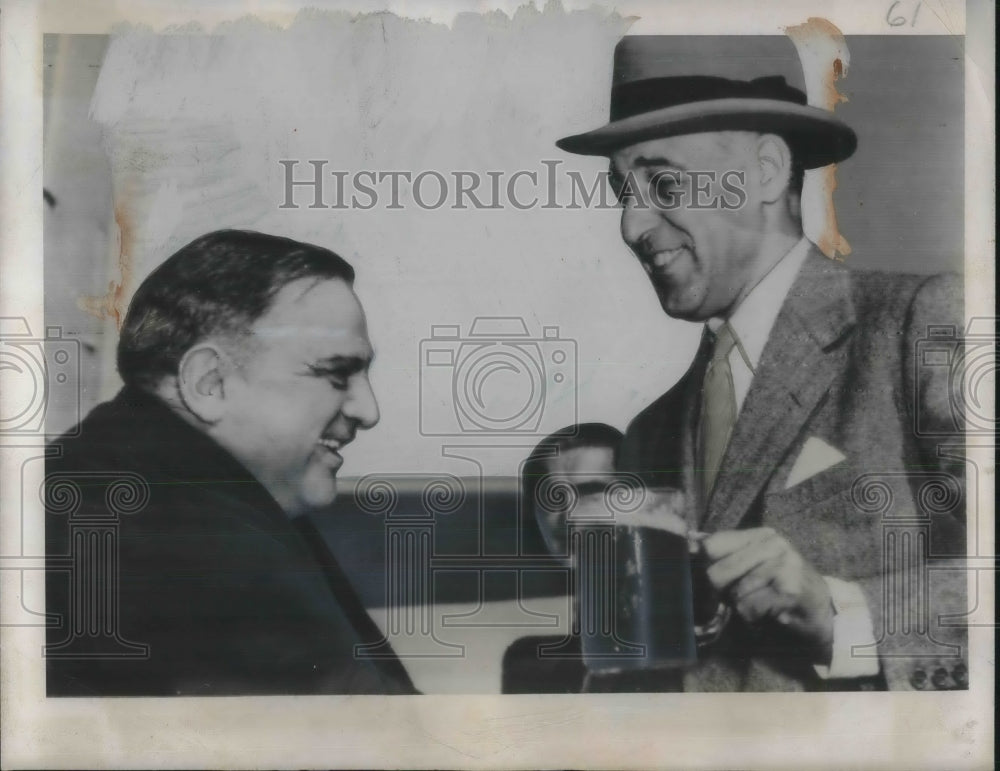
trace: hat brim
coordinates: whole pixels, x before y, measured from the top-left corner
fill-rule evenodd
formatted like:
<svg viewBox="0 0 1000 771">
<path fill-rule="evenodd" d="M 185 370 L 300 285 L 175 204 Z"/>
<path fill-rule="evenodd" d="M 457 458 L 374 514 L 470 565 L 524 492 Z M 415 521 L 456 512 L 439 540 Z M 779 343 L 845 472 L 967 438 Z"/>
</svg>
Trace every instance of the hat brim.
<svg viewBox="0 0 1000 771">
<path fill-rule="evenodd" d="M 591 155 L 610 155 L 621 148 L 652 139 L 695 133 L 738 130 L 778 134 L 788 142 L 797 159 L 804 168 L 814 168 L 842 161 L 852 155 L 857 145 L 857 137 L 853 130 L 826 110 L 779 100 L 748 98 L 733 98 L 690 103 L 659 109 L 611 122 L 595 130 L 562 138 L 555 143 L 561 149 L 574 154 Z"/>
</svg>

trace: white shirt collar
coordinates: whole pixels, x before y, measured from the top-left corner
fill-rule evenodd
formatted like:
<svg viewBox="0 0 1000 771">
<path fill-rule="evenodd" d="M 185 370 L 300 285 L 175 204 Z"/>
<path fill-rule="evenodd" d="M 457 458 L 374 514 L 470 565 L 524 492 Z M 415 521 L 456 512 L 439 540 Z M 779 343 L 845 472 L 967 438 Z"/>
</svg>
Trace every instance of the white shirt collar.
<svg viewBox="0 0 1000 771">
<path fill-rule="evenodd" d="M 756 368 L 777 316 L 794 281 L 812 246 L 807 238 L 803 237 L 753 288 L 729 317 L 728 322 L 734 333 L 740 353 L 752 371 Z M 716 332 L 727 319 L 713 318 L 707 321 L 710 330 Z"/>
</svg>

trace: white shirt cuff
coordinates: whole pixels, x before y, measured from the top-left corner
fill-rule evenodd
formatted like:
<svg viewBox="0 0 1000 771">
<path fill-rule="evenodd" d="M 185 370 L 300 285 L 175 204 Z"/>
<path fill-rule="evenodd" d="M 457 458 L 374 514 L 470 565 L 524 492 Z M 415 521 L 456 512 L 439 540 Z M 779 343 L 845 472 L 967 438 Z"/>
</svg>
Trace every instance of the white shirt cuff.
<svg viewBox="0 0 1000 771">
<path fill-rule="evenodd" d="M 817 675 L 822 679 L 832 679 L 866 677 L 878 674 L 880 661 L 875 657 L 856 657 L 851 654 L 855 646 L 875 646 L 872 618 L 864 595 L 859 585 L 824 575 L 831 596 L 835 612 L 831 661 L 829 666 L 813 665 Z"/>
</svg>

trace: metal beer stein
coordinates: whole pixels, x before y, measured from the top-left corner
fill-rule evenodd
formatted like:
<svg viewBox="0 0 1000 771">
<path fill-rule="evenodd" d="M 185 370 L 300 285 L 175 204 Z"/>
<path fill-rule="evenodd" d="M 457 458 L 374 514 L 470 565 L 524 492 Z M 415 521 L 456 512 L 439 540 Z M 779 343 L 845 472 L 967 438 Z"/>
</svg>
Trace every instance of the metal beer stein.
<svg viewBox="0 0 1000 771">
<path fill-rule="evenodd" d="M 673 489 L 651 489 L 625 484 L 618 480 L 599 493 L 580 495 L 568 520 L 584 660 L 590 673 L 600 677 L 679 669 L 695 664 L 698 648 L 711 645 L 721 634 L 731 613 L 707 578 L 707 561 L 699 538 L 688 534 L 683 518 L 684 493 Z"/>
</svg>

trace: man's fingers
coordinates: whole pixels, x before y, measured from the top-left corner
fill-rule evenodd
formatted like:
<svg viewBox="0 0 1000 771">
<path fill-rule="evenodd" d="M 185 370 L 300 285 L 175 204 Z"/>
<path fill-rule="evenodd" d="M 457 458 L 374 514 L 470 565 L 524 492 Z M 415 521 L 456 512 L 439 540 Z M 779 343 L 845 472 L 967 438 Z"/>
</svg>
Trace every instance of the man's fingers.
<svg viewBox="0 0 1000 771">
<path fill-rule="evenodd" d="M 738 550 L 729 553 L 717 561 L 710 564 L 707 570 L 708 578 L 717 589 L 724 590 L 754 570 L 767 564 L 772 575 L 777 567 L 786 548 L 786 541 L 771 533 L 770 536 L 751 541 Z"/>
<path fill-rule="evenodd" d="M 706 555 L 711 562 L 717 562 L 732 553 L 757 543 L 776 537 L 775 531 L 770 528 L 753 528 L 749 529 L 720 531 L 707 536 L 703 541 Z"/>
<path fill-rule="evenodd" d="M 775 604 L 778 599 L 768 584 L 758 590 L 747 594 L 732 601 L 732 605 L 738 614 L 747 622 L 753 624 L 761 621 L 777 612 Z"/>
<path fill-rule="evenodd" d="M 771 593 L 777 592 L 779 588 L 775 586 L 775 581 L 777 569 L 775 559 L 770 559 L 757 565 L 746 573 L 733 584 L 730 590 L 730 594 L 733 603 L 737 603 L 742 599 L 746 598 L 753 594 L 766 590 Z"/>
<path fill-rule="evenodd" d="M 765 561 L 749 571 L 734 583 L 729 592 L 729 602 L 744 619 L 750 622 L 756 622 L 768 618 L 774 619 L 783 624 L 789 623 L 794 616 L 798 598 L 783 590 L 783 581 L 786 576 L 788 561 L 788 551 L 783 551 L 776 557 Z"/>
</svg>

